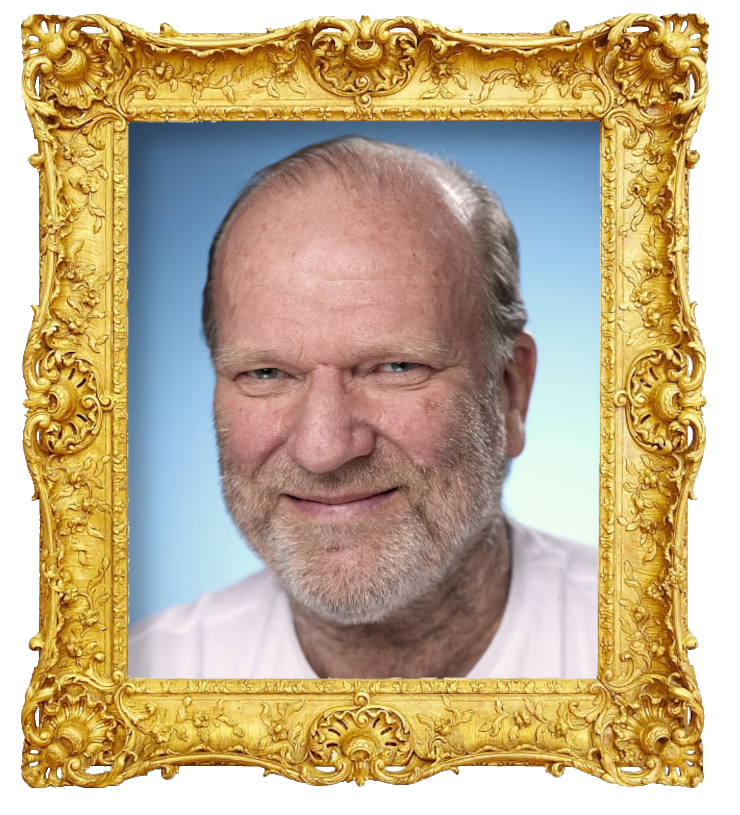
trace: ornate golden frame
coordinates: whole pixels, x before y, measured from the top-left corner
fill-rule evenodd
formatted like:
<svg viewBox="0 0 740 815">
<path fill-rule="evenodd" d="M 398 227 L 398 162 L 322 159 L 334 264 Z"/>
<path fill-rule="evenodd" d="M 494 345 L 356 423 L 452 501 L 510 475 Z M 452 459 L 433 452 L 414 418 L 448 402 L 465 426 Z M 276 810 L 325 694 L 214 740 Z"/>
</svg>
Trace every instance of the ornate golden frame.
<svg viewBox="0 0 740 815">
<path fill-rule="evenodd" d="M 538 764 L 557 776 L 569 765 L 616 783 L 696 785 L 701 779 L 702 704 L 687 651 L 697 645 L 686 625 L 686 513 L 704 445 L 701 386 L 705 360 L 687 290 L 687 180 L 698 155 L 689 146 L 706 98 L 707 23 L 696 15 L 658 17 L 634 14 L 572 33 L 565 21 L 541 35 L 468 35 L 413 18 L 374 21 L 319 18 L 261 35 L 181 35 L 167 24 L 155 35 L 107 17 L 30 16 L 23 24 L 23 92 L 39 150 L 30 160 L 40 173 L 40 293 L 24 358 L 28 414 L 24 443 L 41 515 L 40 631 L 30 643 L 40 654 L 23 709 L 23 776 L 30 785 L 105 786 L 157 769 L 169 778 L 184 764 L 254 765 L 313 785 L 373 779 L 404 785 L 449 768 L 475 764 Z M 126 416 L 127 280 L 127 123 L 133 121 L 281 119 L 515 119 L 600 120 L 601 129 L 602 240 L 599 680 L 132 680 L 127 677 L 127 451 Z"/>
</svg>

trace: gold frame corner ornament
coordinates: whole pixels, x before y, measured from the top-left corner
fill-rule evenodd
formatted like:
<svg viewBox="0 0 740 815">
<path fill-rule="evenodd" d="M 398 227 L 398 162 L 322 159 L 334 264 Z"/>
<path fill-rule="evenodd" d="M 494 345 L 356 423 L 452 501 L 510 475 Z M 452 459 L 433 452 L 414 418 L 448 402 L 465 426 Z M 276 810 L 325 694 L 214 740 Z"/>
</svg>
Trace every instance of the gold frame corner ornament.
<svg viewBox="0 0 740 815">
<path fill-rule="evenodd" d="M 687 288 L 688 171 L 699 159 L 689 145 L 707 96 L 707 24 L 698 14 L 658 16 L 632 14 L 572 33 L 566 21 L 535 35 L 469 35 L 410 17 L 380 20 L 321 17 L 263 34 L 184 35 L 164 23 L 157 35 L 103 16 L 32 15 L 22 23 L 23 94 L 39 150 L 29 159 L 40 175 L 40 293 L 24 357 L 28 409 L 24 445 L 40 508 L 40 630 L 30 643 L 40 654 L 23 709 L 23 776 L 29 785 L 106 786 L 156 769 L 169 778 L 185 764 L 247 764 L 315 785 L 372 779 L 403 785 L 463 765 L 532 764 L 558 775 L 571 766 L 620 785 L 656 783 L 695 786 L 701 779 L 702 703 L 687 651 L 697 645 L 687 626 L 687 504 L 705 445 L 701 389 L 705 360 Z M 132 680 L 127 677 L 127 450 L 126 446 L 127 250 L 127 125 L 132 121 L 281 120 L 495 120 L 514 119 L 599 120 L 601 128 L 601 378 L 599 676 L 594 680 Z"/>
</svg>

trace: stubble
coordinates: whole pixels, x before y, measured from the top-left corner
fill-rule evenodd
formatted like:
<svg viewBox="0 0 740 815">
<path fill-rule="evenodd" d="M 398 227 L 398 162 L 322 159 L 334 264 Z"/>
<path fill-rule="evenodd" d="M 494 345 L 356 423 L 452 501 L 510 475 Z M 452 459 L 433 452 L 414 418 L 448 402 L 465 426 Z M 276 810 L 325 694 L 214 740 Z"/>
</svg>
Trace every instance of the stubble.
<svg viewBox="0 0 740 815">
<path fill-rule="evenodd" d="M 499 409 L 497 392 L 486 396 L 457 396 L 433 466 L 418 466 L 382 437 L 369 455 L 351 460 L 332 472 L 319 474 L 304 469 L 279 451 L 248 476 L 230 451 L 229 431 L 217 413 L 216 417 L 223 493 L 232 518 L 250 547 L 272 569 L 291 598 L 322 617 L 344 624 L 378 623 L 436 590 L 482 534 L 494 541 L 502 520 L 501 493 L 506 467 L 506 431 Z M 392 489 L 399 491 L 385 509 L 353 519 L 319 520 L 302 516 L 281 506 L 281 496 L 291 495 L 381 492 Z"/>
</svg>

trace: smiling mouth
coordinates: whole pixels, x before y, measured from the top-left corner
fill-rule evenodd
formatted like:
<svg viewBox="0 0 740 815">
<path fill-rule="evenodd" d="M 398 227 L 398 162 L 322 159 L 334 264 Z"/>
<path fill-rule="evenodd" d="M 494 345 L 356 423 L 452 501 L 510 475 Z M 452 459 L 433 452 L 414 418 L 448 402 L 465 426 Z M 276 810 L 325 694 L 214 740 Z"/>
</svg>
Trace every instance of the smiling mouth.
<svg viewBox="0 0 740 815">
<path fill-rule="evenodd" d="M 398 488 L 392 488 L 384 491 L 369 491 L 361 493 L 347 493 L 343 495 L 326 495 L 328 496 L 313 495 L 297 496 L 299 495 L 286 494 L 286 496 L 295 500 L 306 501 L 313 503 L 320 503 L 330 505 L 348 504 L 387 494 L 396 490 Z"/>
<path fill-rule="evenodd" d="M 282 495 L 294 509 L 306 515 L 316 518 L 337 519 L 353 517 L 372 511 L 388 503 L 397 492 L 398 487 L 379 492 L 349 493 L 345 495 L 332 495 L 320 496 L 316 495 L 298 496 L 287 494 Z"/>
</svg>

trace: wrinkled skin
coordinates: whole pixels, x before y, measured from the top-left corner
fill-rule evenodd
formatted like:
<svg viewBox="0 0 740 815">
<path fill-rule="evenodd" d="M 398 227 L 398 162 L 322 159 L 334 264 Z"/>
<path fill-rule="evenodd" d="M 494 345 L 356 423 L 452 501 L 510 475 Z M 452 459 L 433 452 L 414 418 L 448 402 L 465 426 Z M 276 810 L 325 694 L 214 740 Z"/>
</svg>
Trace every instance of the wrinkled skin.
<svg viewBox="0 0 740 815">
<path fill-rule="evenodd" d="M 299 640 L 312 667 L 322 676 L 462 676 L 475 664 L 494 634 L 505 606 L 510 574 L 509 545 L 499 506 L 507 459 L 522 452 L 524 420 L 534 372 L 535 348 L 528 334 L 517 336 L 512 355 L 493 383 L 486 380 L 476 308 L 480 295 L 468 271 L 467 229 L 441 195 L 427 193 L 411 208 L 406 200 L 361 196 L 334 178 L 323 177 L 285 197 L 259 193 L 232 224 L 218 255 L 215 301 L 219 343 L 214 403 L 225 496 L 234 520 L 258 555 L 273 569 L 289 595 Z"/>
</svg>

